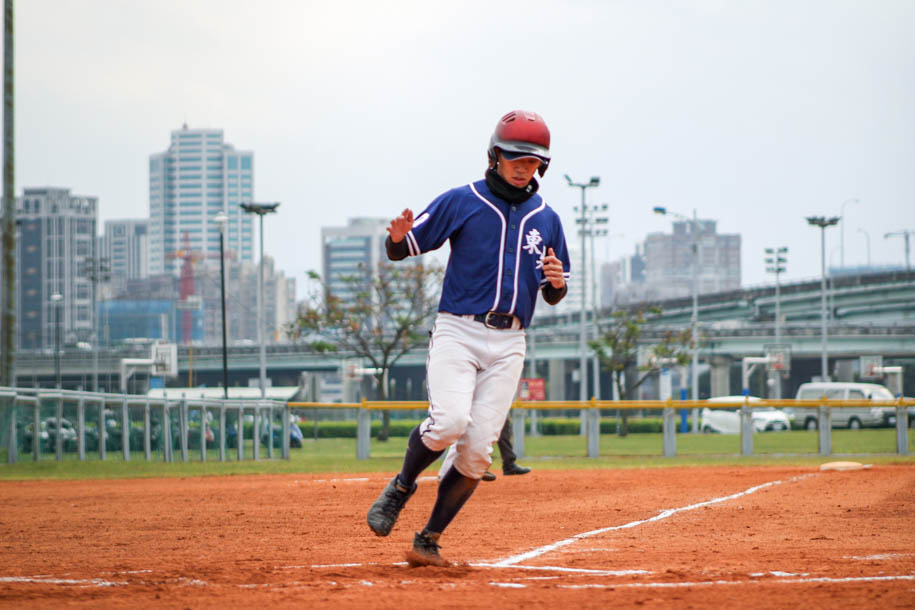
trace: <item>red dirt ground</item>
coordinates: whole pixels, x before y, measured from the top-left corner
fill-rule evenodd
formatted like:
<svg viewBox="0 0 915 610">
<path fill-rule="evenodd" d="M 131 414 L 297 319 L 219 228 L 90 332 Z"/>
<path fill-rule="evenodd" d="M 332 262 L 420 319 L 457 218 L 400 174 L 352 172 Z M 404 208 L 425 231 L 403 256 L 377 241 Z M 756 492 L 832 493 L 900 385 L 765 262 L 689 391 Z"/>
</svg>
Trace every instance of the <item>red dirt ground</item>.
<svg viewBox="0 0 915 610">
<path fill-rule="evenodd" d="M 434 480 L 424 478 L 390 537 L 377 539 L 365 524 L 365 512 L 389 478 L 381 475 L 309 475 L 0 483 L 0 607 L 299 607 L 418 608 L 516 607 L 611 607 L 915 608 L 915 464 L 878 466 L 853 472 L 821 472 L 811 468 L 752 467 L 565 471 L 539 471 L 482 484 L 442 539 L 443 555 L 461 564 L 451 568 L 409 568 L 401 562 L 414 534 L 426 521 L 435 493 Z"/>
</svg>

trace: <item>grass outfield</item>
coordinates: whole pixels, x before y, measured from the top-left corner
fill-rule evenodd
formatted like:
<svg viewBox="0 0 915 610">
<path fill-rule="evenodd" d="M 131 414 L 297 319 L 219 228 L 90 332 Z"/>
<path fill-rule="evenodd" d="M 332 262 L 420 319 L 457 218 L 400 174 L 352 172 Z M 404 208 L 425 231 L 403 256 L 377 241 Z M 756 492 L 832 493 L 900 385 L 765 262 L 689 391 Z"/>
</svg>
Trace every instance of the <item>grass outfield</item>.
<svg viewBox="0 0 915 610">
<path fill-rule="evenodd" d="M 740 457 L 740 438 L 736 435 L 678 434 L 677 439 L 677 457 L 662 457 L 662 434 L 632 434 L 624 438 L 611 435 L 601 436 L 599 458 L 586 458 L 586 438 L 581 436 L 546 436 L 525 438 L 526 457 L 519 461 L 536 469 L 632 468 L 712 465 L 815 465 L 836 458 L 853 456 L 858 462 L 879 463 L 915 462 L 915 434 L 909 434 L 909 455 L 902 456 L 895 454 L 895 429 L 833 430 L 833 456 L 827 457 L 817 455 L 817 436 L 815 432 L 799 431 L 765 433 L 754 435 L 754 456 Z M 330 439 L 306 440 L 303 448 L 291 450 L 291 460 L 279 460 L 280 450 L 275 450 L 273 460 L 266 459 L 266 448 L 261 448 L 261 460 L 253 462 L 251 447 L 247 448 L 245 461 L 237 462 L 235 449 L 227 451 L 228 462 L 218 462 L 218 451 L 209 449 L 206 462 L 200 460 L 200 450 L 188 451 L 189 462 L 164 463 L 160 453 L 147 463 L 141 452 L 135 452 L 129 462 L 124 462 L 120 452 L 109 451 L 106 462 L 100 461 L 97 454 L 89 454 L 86 462 L 79 462 L 74 454 L 67 453 L 61 462 L 56 461 L 53 454 L 43 454 L 40 462 L 33 462 L 31 454 L 20 454 L 20 463 L 7 465 L 5 451 L 0 454 L 0 480 L 177 477 L 255 474 L 393 472 L 399 469 L 407 438 L 395 437 L 384 443 L 372 439 L 370 460 L 356 460 L 356 439 Z M 175 459 L 180 461 L 180 451 L 175 451 Z M 497 456 L 494 461 L 496 473 L 499 465 Z"/>
</svg>

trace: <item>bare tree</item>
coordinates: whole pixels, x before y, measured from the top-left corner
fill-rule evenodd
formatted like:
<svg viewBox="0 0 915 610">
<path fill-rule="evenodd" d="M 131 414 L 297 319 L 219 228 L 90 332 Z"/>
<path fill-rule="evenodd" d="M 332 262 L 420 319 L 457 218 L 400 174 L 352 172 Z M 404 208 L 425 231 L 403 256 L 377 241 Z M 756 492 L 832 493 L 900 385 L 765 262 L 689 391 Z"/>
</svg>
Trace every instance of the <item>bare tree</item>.
<svg viewBox="0 0 915 610">
<path fill-rule="evenodd" d="M 661 312 L 660 306 L 642 307 L 615 310 L 611 315 L 612 323 L 598 339 L 588 342 L 597 355 L 603 369 L 610 371 L 621 399 L 626 400 L 630 399 L 636 389 L 650 377 L 659 373 L 662 366 L 673 364 L 683 365 L 690 361 L 689 351 L 692 345 L 691 332 L 688 328 L 680 332 L 666 331 L 658 342 L 650 345 L 649 363 L 638 367 L 638 352 L 640 345 L 646 344 L 643 340 L 644 329 L 649 316 L 658 316 Z M 626 436 L 628 432 L 628 412 L 624 410 L 621 416 L 621 425 L 617 432 L 621 436 Z"/>
<path fill-rule="evenodd" d="M 289 331 L 297 340 L 304 341 L 315 351 L 351 354 L 369 361 L 374 372 L 379 401 L 387 399 L 386 374 L 404 354 L 427 341 L 432 317 L 436 311 L 443 270 L 439 265 L 397 264 L 382 260 L 374 270 L 362 265 L 358 274 L 341 278 L 336 295 L 327 281 L 314 271 L 307 273 L 313 287 L 295 322 L 290 325 Z M 390 413 L 385 409 L 379 440 L 387 440 L 390 426 Z"/>
</svg>

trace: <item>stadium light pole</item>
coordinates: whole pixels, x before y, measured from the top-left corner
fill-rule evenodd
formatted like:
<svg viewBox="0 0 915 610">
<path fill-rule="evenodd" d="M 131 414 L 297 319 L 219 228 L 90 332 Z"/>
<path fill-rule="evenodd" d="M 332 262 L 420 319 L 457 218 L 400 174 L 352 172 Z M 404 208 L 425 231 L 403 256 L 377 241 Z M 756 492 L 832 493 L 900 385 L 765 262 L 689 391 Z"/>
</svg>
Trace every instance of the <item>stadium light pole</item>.
<svg viewBox="0 0 915 610">
<path fill-rule="evenodd" d="M 846 223 L 844 210 L 846 205 L 850 203 L 858 203 L 859 199 L 855 198 L 851 198 L 846 200 L 841 204 L 840 209 L 840 265 L 843 270 L 845 266 L 844 251 L 844 227 Z"/>
<path fill-rule="evenodd" d="M 224 241 L 228 220 L 228 216 L 221 210 L 214 218 L 219 230 L 220 266 L 221 306 L 222 340 L 222 373 L 224 392 L 224 398 L 228 400 L 227 350 L 226 308 L 225 281 L 225 262 Z"/>
<path fill-rule="evenodd" d="M 780 289 L 780 274 L 787 269 L 782 264 L 787 262 L 786 255 L 788 251 L 788 247 L 779 247 L 775 248 L 765 248 L 766 255 L 765 260 L 767 265 L 766 271 L 775 275 L 775 297 L 776 301 L 774 334 L 775 338 L 774 343 L 780 347 L 781 341 Z M 774 383 L 775 393 L 774 398 L 781 398 L 781 371 L 773 371 L 772 379 Z"/>
<path fill-rule="evenodd" d="M 805 217 L 810 226 L 818 226 L 821 230 L 821 373 L 822 381 L 828 381 L 827 344 L 827 322 L 826 299 L 825 243 L 825 228 L 836 225 L 840 219 L 839 217 L 809 216 L 811 217 Z"/>
<path fill-rule="evenodd" d="M 257 313 L 258 337 L 260 348 L 260 389 L 261 399 L 265 398 L 266 388 L 266 352 L 264 332 L 263 291 L 264 276 L 263 233 L 263 219 L 266 214 L 276 212 L 276 208 L 281 204 L 276 203 L 243 203 L 239 205 L 244 212 L 259 215 L 259 238 L 260 260 L 258 272 Z"/>
<path fill-rule="evenodd" d="M 580 382 L 579 400 L 583 402 L 587 400 L 587 388 L 588 384 L 586 342 L 586 322 L 587 300 L 586 296 L 587 280 L 587 259 L 586 234 L 582 229 L 581 238 L 582 257 L 581 262 L 581 300 L 579 341 L 580 359 L 580 366 L 579 370 Z M 565 173 L 564 177 L 570 187 L 581 188 L 581 217 L 579 223 L 583 230 L 587 221 L 586 214 L 586 189 L 595 188 L 600 185 L 600 177 L 594 176 L 586 183 L 577 183 L 572 180 L 569 175 Z"/>
<path fill-rule="evenodd" d="M 669 210 L 663 206 L 654 206 L 653 211 L 658 214 L 670 216 L 690 223 L 691 246 L 692 254 L 691 264 L 692 286 L 692 306 L 690 335 L 692 344 L 691 365 L 691 400 L 698 400 L 698 254 L 698 242 L 699 230 L 697 215 L 694 207 L 692 219 L 681 214 Z M 694 407 L 692 411 L 692 433 L 698 433 L 699 409 Z"/>
<path fill-rule="evenodd" d="M 788 251 L 788 247 L 778 247 L 776 248 L 765 248 L 765 263 L 767 264 L 766 271 L 775 275 L 776 300 L 775 327 L 775 343 L 780 343 L 781 333 L 780 302 L 780 274 L 787 269 L 782 265 L 788 260 L 784 256 Z"/>
</svg>

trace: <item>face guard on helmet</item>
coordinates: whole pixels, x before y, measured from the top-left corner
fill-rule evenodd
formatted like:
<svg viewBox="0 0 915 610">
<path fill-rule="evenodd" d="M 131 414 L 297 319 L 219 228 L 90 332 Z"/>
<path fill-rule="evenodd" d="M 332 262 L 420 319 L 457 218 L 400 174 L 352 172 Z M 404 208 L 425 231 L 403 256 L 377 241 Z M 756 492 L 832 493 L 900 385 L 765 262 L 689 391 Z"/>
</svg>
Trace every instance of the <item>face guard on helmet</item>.
<svg viewBox="0 0 915 610">
<path fill-rule="evenodd" d="M 515 110 L 502 117 L 496 127 L 491 137 L 488 150 L 489 164 L 494 167 L 498 159 L 497 149 L 502 151 L 503 155 L 508 159 L 516 159 L 524 157 L 533 157 L 539 159 L 541 163 L 538 169 L 539 175 L 543 176 L 547 169 L 550 161 L 550 132 L 545 122 L 541 116 L 533 112 L 522 110 Z"/>
</svg>

